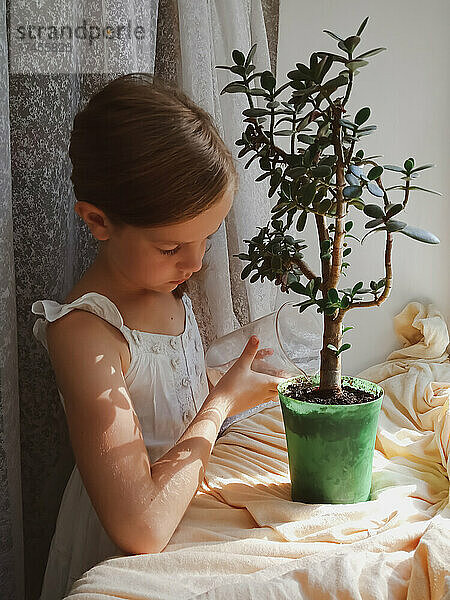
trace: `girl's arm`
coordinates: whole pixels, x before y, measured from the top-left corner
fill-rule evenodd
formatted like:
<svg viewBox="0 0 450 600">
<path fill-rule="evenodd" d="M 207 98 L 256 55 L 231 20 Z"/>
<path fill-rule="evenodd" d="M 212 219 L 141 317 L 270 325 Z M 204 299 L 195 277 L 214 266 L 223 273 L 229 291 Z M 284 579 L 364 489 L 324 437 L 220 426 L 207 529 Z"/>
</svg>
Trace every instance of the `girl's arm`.
<svg viewBox="0 0 450 600">
<path fill-rule="evenodd" d="M 174 447 L 151 465 L 143 439 L 139 420 L 134 410 L 123 374 L 120 355 L 121 334 L 107 322 L 86 311 L 74 310 L 47 326 L 48 349 L 58 386 L 64 399 L 69 432 L 76 461 L 81 477 L 101 523 L 114 543 L 128 554 L 158 553 L 166 546 L 182 518 L 202 479 L 212 449 L 229 407 L 229 399 L 214 390 L 208 395 L 200 411 Z"/>
<path fill-rule="evenodd" d="M 201 409 L 174 447 L 152 464 L 152 478 L 158 492 L 153 500 L 152 519 L 161 524 L 158 536 L 161 551 L 170 540 L 203 479 L 208 461 L 222 424 L 227 416 L 228 396 L 212 391 L 207 397 Z M 145 544 L 141 552 L 147 552 Z"/>
</svg>

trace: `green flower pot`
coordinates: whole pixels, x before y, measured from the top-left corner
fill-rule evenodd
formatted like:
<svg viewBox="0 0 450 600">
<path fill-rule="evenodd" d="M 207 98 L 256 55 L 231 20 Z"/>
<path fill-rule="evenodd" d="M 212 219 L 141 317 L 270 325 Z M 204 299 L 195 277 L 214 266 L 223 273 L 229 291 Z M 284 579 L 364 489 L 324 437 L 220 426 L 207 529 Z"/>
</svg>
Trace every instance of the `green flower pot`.
<svg viewBox="0 0 450 600">
<path fill-rule="evenodd" d="M 326 405 L 296 400 L 283 394 L 289 383 L 307 381 L 315 386 L 319 384 L 320 374 L 308 377 L 296 377 L 288 379 L 278 385 L 278 392 L 281 405 L 286 435 L 291 483 L 291 500 L 307 503 L 328 503 L 335 504 L 364 502 L 370 500 L 373 458 L 378 420 L 384 392 L 379 385 L 365 380 L 346 376 L 342 376 L 342 385 L 378 393 L 379 397 L 369 402 L 351 405 Z"/>
</svg>

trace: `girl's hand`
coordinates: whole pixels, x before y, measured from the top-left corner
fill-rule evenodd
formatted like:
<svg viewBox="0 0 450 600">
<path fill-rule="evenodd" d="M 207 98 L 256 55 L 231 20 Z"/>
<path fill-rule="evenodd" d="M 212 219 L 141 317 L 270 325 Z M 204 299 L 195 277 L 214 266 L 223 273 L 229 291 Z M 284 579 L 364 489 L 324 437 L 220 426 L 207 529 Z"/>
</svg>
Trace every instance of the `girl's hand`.
<svg viewBox="0 0 450 600">
<path fill-rule="evenodd" d="M 272 355 L 274 351 L 272 348 L 262 348 L 257 352 L 251 366 L 252 371 L 263 373 L 269 375 L 273 375 L 277 377 L 283 377 L 285 374 L 278 370 L 275 370 L 265 361 L 266 357 Z"/>
<path fill-rule="evenodd" d="M 252 365 L 255 366 L 254 361 L 262 360 L 266 354 L 274 352 L 272 349 L 263 349 L 257 352 L 259 341 L 255 338 L 257 343 L 252 343 L 252 339 L 256 336 L 252 336 L 247 343 L 241 355 L 232 366 L 221 378 L 215 386 L 214 391 L 221 394 L 228 399 L 228 412 L 227 416 L 232 416 L 238 414 L 265 402 L 277 399 L 278 397 L 277 385 L 283 381 L 282 377 L 273 376 L 256 372 L 251 369 Z"/>
</svg>

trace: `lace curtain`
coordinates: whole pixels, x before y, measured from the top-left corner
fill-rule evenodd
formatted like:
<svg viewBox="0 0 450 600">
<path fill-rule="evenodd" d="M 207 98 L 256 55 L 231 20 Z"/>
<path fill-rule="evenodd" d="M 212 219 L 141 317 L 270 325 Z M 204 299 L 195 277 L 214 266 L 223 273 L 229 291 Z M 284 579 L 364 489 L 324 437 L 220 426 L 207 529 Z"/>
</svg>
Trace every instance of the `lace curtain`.
<svg viewBox="0 0 450 600">
<path fill-rule="evenodd" d="M 169 81 L 175 82 L 213 116 L 226 142 L 236 157 L 244 103 L 234 95 L 218 95 L 226 81 L 226 71 L 215 69 L 215 65 L 229 63 L 234 47 L 246 51 L 257 41 L 256 69 L 275 68 L 278 27 L 278 0 L 144 0 L 12 1 L 0 0 L 0 312 L 0 550 L 0 597 L 10 600 L 37 599 L 63 490 L 74 463 L 67 428 L 48 355 L 32 336 L 33 316 L 30 305 L 37 299 L 54 299 L 61 302 L 95 257 L 98 248 L 88 229 L 73 211 L 75 200 L 71 186 L 68 141 L 74 115 L 94 92 L 120 74 L 135 71 L 154 72 Z M 187 283 L 206 348 L 214 338 L 275 309 L 276 293 L 272 286 L 241 281 L 242 261 L 231 256 L 245 249 L 242 239 L 251 237 L 271 213 L 264 183 L 255 183 L 256 169 L 244 170 L 242 160 L 236 160 L 241 186 L 230 214 L 215 237 L 208 258 L 211 268 L 196 275 Z M 90 51 L 78 43 L 69 54 L 35 54 L 32 61 L 20 52 L 14 32 L 18 23 L 80 23 L 84 17 L 89 23 L 141 23 L 147 32 L 144 40 L 132 39 L 128 47 L 92 44 Z"/>
<path fill-rule="evenodd" d="M 220 0 L 203 3 L 196 0 L 178 0 L 181 59 L 182 68 L 180 85 L 191 98 L 213 115 L 224 140 L 236 156 L 235 140 L 241 137 L 242 127 L 242 111 L 249 106 L 244 95 L 220 94 L 220 90 L 230 81 L 230 72 L 214 66 L 230 64 L 232 49 L 241 49 L 245 55 L 253 44 L 257 42 L 257 51 L 254 58 L 255 72 L 270 68 L 267 38 L 260 0 L 229 0 L 225 3 Z M 259 186 L 254 180 L 260 173 L 255 160 L 248 169 L 244 169 L 242 160 L 238 159 L 236 164 L 240 179 L 240 186 L 231 210 L 218 232 L 214 235 L 212 247 L 208 254 L 208 268 L 197 275 L 196 283 L 209 300 L 205 307 L 208 311 L 202 322 L 207 325 L 206 336 L 207 346 L 212 336 L 223 335 L 246 323 L 274 310 L 277 288 L 268 281 L 249 284 L 249 279 L 243 281 L 239 278 L 244 264 L 231 255 L 246 251 L 246 244 L 241 240 L 250 238 L 259 231 L 255 227 L 265 225 L 270 218 L 271 204 L 267 196 L 267 179 Z M 195 293 L 196 306 L 202 303 Z"/>
</svg>

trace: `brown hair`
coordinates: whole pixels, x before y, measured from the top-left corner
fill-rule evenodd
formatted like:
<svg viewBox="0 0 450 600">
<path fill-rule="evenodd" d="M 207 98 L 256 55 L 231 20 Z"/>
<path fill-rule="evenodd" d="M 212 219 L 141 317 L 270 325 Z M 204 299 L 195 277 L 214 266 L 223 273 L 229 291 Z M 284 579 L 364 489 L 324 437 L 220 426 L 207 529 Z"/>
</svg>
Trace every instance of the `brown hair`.
<svg viewBox="0 0 450 600">
<path fill-rule="evenodd" d="M 88 202 L 102 210 L 114 226 L 155 227 L 186 221 L 206 210 L 229 189 L 237 190 L 238 176 L 231 153 L 221 138 L 211 115 L 192 101 L 186 94 L 149 73 L 129 73 L 111 81 L 89 99 L 85 107 L 76 114 L 70 139 L 69 154 L 73 166 L 71 176 L 76 200 Z M 180 297 L 185 283 L 173 290 Z"/>
</svg>

